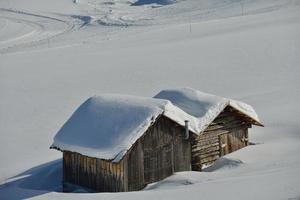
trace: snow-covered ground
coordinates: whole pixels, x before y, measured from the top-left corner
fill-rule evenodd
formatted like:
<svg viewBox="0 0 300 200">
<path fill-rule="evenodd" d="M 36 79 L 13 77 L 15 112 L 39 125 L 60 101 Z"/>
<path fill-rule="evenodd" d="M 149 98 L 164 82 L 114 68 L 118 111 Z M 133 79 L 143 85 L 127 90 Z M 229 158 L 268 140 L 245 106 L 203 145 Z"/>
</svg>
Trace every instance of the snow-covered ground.
<svg viewBox="0 0 300 200">
<path fill-rule="evenodd" d="M 0 199 L 22 199 L 26 198 L 45 199 L 218 199 L 300 199 L 300 108 L 299 103 L 300 95 L 299 80 L 300 68 L 300 2 L 296 0 L 167 0 L 78 0 L 74 3 L 70 0 L 2 0 L 0 4 L 0 180 Z M 266 127 L 251 129 L 250 134 L 251 141 L 256 144 L 230 154 L 204 172 L 182 172 L 168 178 L 161 182 L 148 186 L 144 191 L 127 193 L 69 194 L 61 193 L 61 153 L 49 149 L 55 134 L 81 102 L 93 95 L 104 93 L 120 93 L 152 97 L 162 89 L 176 87 L 190 87 L 211 93 L 243 101 L 253 106 Z"/>
</svg>

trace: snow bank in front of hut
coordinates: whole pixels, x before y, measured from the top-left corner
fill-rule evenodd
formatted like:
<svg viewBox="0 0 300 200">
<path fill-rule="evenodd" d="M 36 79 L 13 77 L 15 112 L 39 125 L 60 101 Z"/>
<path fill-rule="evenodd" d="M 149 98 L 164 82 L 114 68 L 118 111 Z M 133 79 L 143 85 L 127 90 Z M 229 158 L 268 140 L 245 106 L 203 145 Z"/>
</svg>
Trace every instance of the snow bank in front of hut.
<svg viewBox="0 0 300 200">
<path fill-rule="evenodd" d="M 238 101 L 206 93 L 190 88 L 181 88 L 179 89 L 175 89 L 163 90 L 153 97 L 156 98 L 170 100 L 172 103 L 180 108 L 184 111 L 194 116 L 198 119 L 198 128 L 199 132 L 204 131 L 207 126 L 220 114 L 227 105 L 229 105 L 248 116 L 255 120 L 255 121 L 260 122 L 258 116 L 254 110 L 251 106 L 245 103 Z"/>
<path fill-rule="evenodd" d="M 211 172 L 219 170 L 227 170 L 238 167 L 243 164 L 243 161 L 239 160 L 240 159 L 235 159 L 231 158 L 221 157 L 212 165 L 202 170 L 205 172 Z"/>
<path fill-rule="evenodd" d="M 184 120 L 188 120 L 191 121 L 190 131 L 196 132 L 197 119 L 189 115 L 173 105 L 170 101 L 166 100 L 119 95 L 103 95 L 99 96 L 91 97 L 82 104 L 60 130 L 55 137 L 52 146 L 54 148 L 58 148 L 62 150 L 74 151 L 91 157 L 95 157 L 108 160 L 113 159 L 114 163 L 120 161 L 130 147 L 149 127 L 158 117 L 162 114 L 182 125 L 184 125 Z"/>
</svg>

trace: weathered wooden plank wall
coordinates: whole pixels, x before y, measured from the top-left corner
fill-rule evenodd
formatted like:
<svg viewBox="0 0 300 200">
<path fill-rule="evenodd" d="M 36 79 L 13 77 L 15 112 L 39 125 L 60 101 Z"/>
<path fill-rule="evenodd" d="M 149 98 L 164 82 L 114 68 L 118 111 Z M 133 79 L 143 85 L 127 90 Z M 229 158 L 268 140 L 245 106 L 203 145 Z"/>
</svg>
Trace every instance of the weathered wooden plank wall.
<svg viewBox="0 0 300 200">
<path fill-rule="evenodd" d="M 74 152 L 64 151 L 63 154 L 63 179 L 64 183 L 69 183 L 89 188 L 100 192 L 104 191 L 109 192 L 124 191 L 124 170 L 123 161 L 119 163 L 114 163 L 107 161 L 82 155 Z"/>
<path fill-rule="evenodd" d="M 185 135 L 184 136 L 185 131 L 184 127 L 178 126 L 174 129 L 173 145 L 174 153 L 173 151 L 174 163 L 174 172 L 187 171 L 188 171 L 192 170 L 191 165 L 191 141 L 192 133 L 190 133 L 190 138 L 187 140 L 184 139 Z"/>
<path fill-rule="evenodd" d="M 185 129 L 173 121 L 165 117 L 161 116 L 131 148 L 120 163 L 113 163 L 109 161 L 93 158 L 72 152 L 64 151 L 63 156 L 64 182 L 82 186 L 101 192 L 133 191 L 142 189 L 147 184 L 161 180 L 173 174 L 174 172 L 191 170 L 191 145 L 190 140 L 185 140 Z"/>
<path fill-rule="evenodd" d="M 162 118 L 160 118 L 160 122 L 155 124 L 149 129 L 141 140 L 143 146 L 144 156 L 143 160 L 141 160 L 144 164 L 145 184 L 150 183 L 155 181 L 160 180 L 173 173 L 172 147 L 173 133 L 167 129 L 169 128 L 161 121 L 166 121 Z"/>
<path fill-rule="evenodd" d="M 192 141 L 192 169 L 197 171 L 201 171 L 203 167 L 211 164 L 215 162 L 219 157 L 232 152 L 241 148 L 248 145 L 248 128 L 251 127 L 251 123 L 248 121 L 246 121 L 242 118 L 232 109 L 227 107 L 213 122 L 203 133 Z"/>
<path fill-rule="evenodd" d="M 235 151 L 244 147 L 248 145 L 248 128 L 246 127 L 242 128 L 238 128 L 231 130 L 230 134 L 223 134 L 219 136 L 220 144 L 220 156 L 222 156 Z"/>
<path fill-rule="evenodd" d="M 127 168 L 128 174 L 128 191 L 133 191 L 142 189 L 145 186 L 144 181 L 144 163 L 142 162 L 143 156 L 142 144 L 141 144 L 140 140 L 138 140 L 133 147 L 129 154 L 124 158 L 126 159 L 128 164 L 127 163 L 128 169 Z"/>
<path fill-rule="evenodd" d="M 186 171 L 191 170 L 191 145 L 189 140 L 185 140 L 184 137 L 185 129 L 166 117 L 162 116 L 154 123 L 138 141 L 127 155 L 128 167 L 128 191 L 139 190 L 147 184 L 161 180 L 169 176 L 178 171 Z"/>
</svg>

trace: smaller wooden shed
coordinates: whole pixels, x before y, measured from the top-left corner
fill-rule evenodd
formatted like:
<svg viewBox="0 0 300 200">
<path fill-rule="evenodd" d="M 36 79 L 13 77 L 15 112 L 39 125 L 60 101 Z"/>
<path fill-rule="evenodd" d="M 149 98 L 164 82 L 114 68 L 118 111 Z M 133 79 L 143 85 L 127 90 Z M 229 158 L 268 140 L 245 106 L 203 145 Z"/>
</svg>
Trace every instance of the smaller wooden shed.
<svg viewBox="0 0 300 200">
<path fill-rule="evenodd" d="M 192 147 L 192 170 L 199 171 L 215 162 L 218 158 L 227 154 L 233 152 L 246 146 L 249 144 L 249 138 L 248 129 L 252 127 L 252 125 L 263 126 L 258 117 L 254 109 L 248 104 L 238 101 L 201 92 L 191 88 L 182 88 L 176 89 L 164 90 L 157 94 L 154 98 L 166 99 L 171 101 L 176 106 L 180 108 L 187 113 L 197 118 L 198 127 L 196 137 L 191 137 Z"/>
</svg>

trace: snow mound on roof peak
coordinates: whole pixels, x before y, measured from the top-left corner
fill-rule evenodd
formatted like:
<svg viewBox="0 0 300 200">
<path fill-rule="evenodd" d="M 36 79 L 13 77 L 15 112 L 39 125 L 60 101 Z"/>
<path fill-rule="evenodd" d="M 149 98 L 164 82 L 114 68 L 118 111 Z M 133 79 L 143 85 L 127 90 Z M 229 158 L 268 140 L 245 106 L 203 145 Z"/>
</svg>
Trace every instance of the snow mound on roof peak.
<svg viewBox="0 0 300 200">
<path fill-rule="evenodd" d="M 156 98 L 165 99 L 169 100 L 175 105 L 179 107 L 186 112 L 198 118 L 204 117 L 213 107 L 220 107 L 220 104 L 224 104 L 228 101 L 224 98 L 206 93 L 198 91 L 194 89 L 190 88 L 182 88 L 178 89 L 173 89 L 163 90 L 153 97 Z"/>
<path fill-rule="evenodd" d="M 245 103 L 238 101 L 218 96 L 198 91 L 192 88 L 181 88 L 177 89 L 173 89 L 163 90 L 153 97 L 156 98 L 169 100 L 176 106 L 177 106 L 187 113 L 194 116 L 198 119 L 198 127 L 200 132 L 204 131 L 207 126 L 224 110 L 226 106 L 230 106 L 241 112 L 254 120 L 259 123 L 260 123 L 258 116 L 253 108 L 249 105 Z"/>
<path fill-rule="evenodd" d="M 174 89 L 164 90 L 155 95 L 154 98 L 165 99 L 169 100 L 176 106 L 177 106 L 187 113 L 196 117 L 197 118 L 198 128 L 199 132 L 202 132 L 215 118 L 225 108 L 229 101 L 224 98 L 209 94 L 195 90 L 191 88 L 181 88 L 179 89 Z"/>
</svg>

